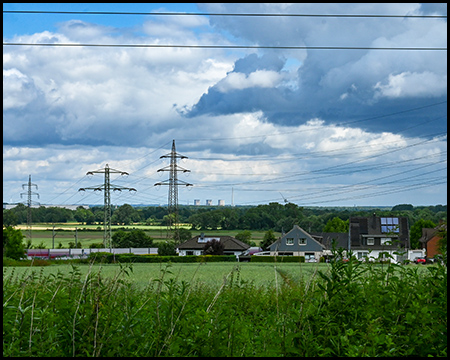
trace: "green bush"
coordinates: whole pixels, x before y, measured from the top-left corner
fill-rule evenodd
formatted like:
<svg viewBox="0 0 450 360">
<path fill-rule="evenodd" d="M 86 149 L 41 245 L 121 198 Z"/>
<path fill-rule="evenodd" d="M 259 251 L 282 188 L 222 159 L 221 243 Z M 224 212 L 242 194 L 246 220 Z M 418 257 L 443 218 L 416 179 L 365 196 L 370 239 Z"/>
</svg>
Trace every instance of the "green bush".
<svg viewBox="0 0 450 360">
<path fill-rule="evenodd" d="M 95 259 L 96 262 L 100 262 L 111 263 L 115 262 L 122 263 L 162 263 L 166 262 L 179 263 L 212 262 L 229 262 L 238 261 L 234 255 L 204 255 L 198 256 L 194 255 L 182 256 L 170 256 L 148 255 L 122 254 L 118 254 L 114 255 L 110 253 L 98 252 L 100 253 L 91 253 L 88 257 L 88 261 Z"/>
<path fill-rule="evenodd" d="M 250 261 L 253 262 L 262 262 L 266 263 L 279 262 L 295 262 L 304 263 L 305 261 L 305 257 L 303 256 L 251 256 Z"/>
</svg>

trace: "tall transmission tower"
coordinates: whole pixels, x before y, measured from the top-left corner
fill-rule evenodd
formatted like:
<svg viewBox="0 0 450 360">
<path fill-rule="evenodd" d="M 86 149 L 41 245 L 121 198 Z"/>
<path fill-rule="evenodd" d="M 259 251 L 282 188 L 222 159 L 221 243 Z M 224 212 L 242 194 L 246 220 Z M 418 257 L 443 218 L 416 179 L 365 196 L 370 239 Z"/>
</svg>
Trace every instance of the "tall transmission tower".
<svg viewBox="0 0 450 360">
<path fill-rule="evenodd" d="M 194 186 L 191 184 L 178 179 L 177 174 L 179 172 L 184 172 L 182 173 L 190 172 L 190 170 L 185 169 L 177 165 L 177 159 L 187 159 L 187 157 L 176 153 L 175 140 L 173 140 L 171 153 L 162 156 L 159 158 L 170 158 L 170 165 L 167 166 L 158 170 L 158 172 L 165 171 L 169 171 L 169 179 L 162 182 L 156 183 L 155 186 L 160 185 L 169 185 L 168 202 L 168 228 L 169 232 L 176 228 L 178 223 L 178 186 L 182 185 L 187 186 Z M 176 232 L 176 236 L 178 236 L 178 232 Z"/>
<path fill-rule="evenodd" d="M 90 171 L 85 174 L 88 175 L 92 175 L 95 173 L 104 173 L 104 184 L 96 186 L 90 187 L 80 188 L 79 191 L 93 190 L 94 191 L 104 191 L 104 247 L 112 248 L 111 239 L 111 193 L 110 195 L 111 190 L 116 191 L 128 190 L 131 191 L 137 191 L 133 188 L 124 187 L 116 185 L 110 183 L 110 173 L 117 173 L 121 175 L 128 175 L 128 173 L 123 171 L 117 170 L 110 168 L 108 164 L 106 164 L 105 168 L 94 171 Z"/>
<path fill-rule="evenodd" d="M 39 187 L 35 184 L 31 183 L 31 175 L 29 175 L 29 180 L 27 184 L 23 184 L 22 187 L 23 189 L 28 188 L 28 191 L 25 193 L 21 193 L 20 195 L 22 198 L 22 195 L 27 195 L 27 205 L 28 209 L 27 214 L 27 232 L 29 240 L 30 245 L 31 244 L 32 236 L 31 230 L 32 222 L 31 206 L 32 204 L 39 205 L 39 203 L 34 201 L 32 201 L 32 196 L 36 194 L 39 199 L 39 194 L 31 191 L 32 187 L 36 187 L 36 191 Z"/>
</svg>

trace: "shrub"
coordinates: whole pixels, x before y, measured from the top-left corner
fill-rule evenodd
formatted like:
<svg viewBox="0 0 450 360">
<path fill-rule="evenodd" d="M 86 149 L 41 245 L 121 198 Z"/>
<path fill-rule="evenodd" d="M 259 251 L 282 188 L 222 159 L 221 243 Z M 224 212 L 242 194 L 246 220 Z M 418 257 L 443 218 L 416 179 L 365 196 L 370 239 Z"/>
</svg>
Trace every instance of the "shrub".
<svg viewBox="0 0 450 360">
<path fill-rule="evenodd" d="M 253 262 L 270 262 L 268 263 L 275 262 L 298 262 L 302 263 L 306 261 L 304 256 L 251 256 L 250 261 Z"/>
</svg>

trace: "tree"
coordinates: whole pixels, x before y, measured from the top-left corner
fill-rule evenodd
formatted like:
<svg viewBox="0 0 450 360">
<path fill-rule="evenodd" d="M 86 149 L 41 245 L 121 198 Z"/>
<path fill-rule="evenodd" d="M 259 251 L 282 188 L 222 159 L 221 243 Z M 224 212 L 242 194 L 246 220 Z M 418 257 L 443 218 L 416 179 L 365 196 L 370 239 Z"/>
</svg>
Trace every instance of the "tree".
<svg viewBox="0 0 450 360">
<path fill-rule="evenodd" d="M 183 228 L 176 228 L 174 232 L 174 239 L 179 240 L 179 244 L 180 244 L 192 238 L 192 233 L 190 230 Z"/>
<path fill-rule="evenodd" d="M 153 244 L 153 240 L 150 236 L 146 235 L 144 231 L 140 229 L 136 229 L 129 231 L 119 230 L 114 233 L 112 237 L 113 246 L 117 248 L 127 248 L 134 247 L 134 248 L 151 247 Z"/>
<path fill-rule="evenodd" d="M 444 263 L 447 264 L 447 224 L 446 222 L 442 225 L 441 225 L 438 231 L 438 236 L 439 234 L 440 238 L 438 242 L 438 251 L 443 255 Z"/>
<path fill-rule="evenodd" d="M 88 209 L 86 209 L 82 206 L 78 206 L 75 212 L 74 217 L 77 222 L 84 223 L 87 225 L 89 224 L 93 224 L 95 221 L 95 217 L 93 213 Z"/>
<path fill-rule="evenodd" d="M 413 205 L 411 204 L 398 204 L 400 205 L 396 205 L 390 210 L 393 211 L 402 211 L 406 210 L 413 211 L 414 209 Z"/>
<path fill-rule="evenodd" d="M 8 227 L 3 227 L 3 250 L 4 256 L 17 260 L 19 260 L 25 257 L 25 252 L 24 254 L 25 248 L 23 242 L 24 237 L 21 231 L 17 230 L 10 226 L 6 226 Z"/>
<path fill-rule="evenodd" d="M 269 250 L 269 246 L 275 242 L 277 240 L 274 234 L 273 230 L 268 230 L 264 235 L 263 241 L 261 242 L 260 246 L 264 252 Z"/>
<path fill-rule="evenodd" d="M 11 210 L 3 210 L 3 225 L 6 226 L 14 226 L 18 224 L 18 216 Z"/>
<path fill-rule="evenodd" d="M 417 249 L 420 247 L 419 240 L 422 236 L 422 229 L 425 228 L 434 228 L 437 226 L 430 220 L 419 219 L 419 220 L 415 222 L 413 226 L 411 226 L 410 233 L 410 239 L 411 249 Z"/>
<path fill-rule="evenodd" d="M 136 222 L 140 221 L 140 214 L 129 204 L 125 204 L 121 206 L 116 210 L 115 210 L 111 217 L 111 223 L 128 225 L 134 223 L 132 222 Z"/>
<path fill-rule="evenodd" d="M 224 247 L 224 246 L 219 240 L 213 239 L 206 243 L 203 249 L 203 254 L 206 255 L 223 255 Z"/>
<path fill-rule="evenodd" d="M 235 238 L 245 243 L 250 245 L 251 241 L 252 234 L 249 230 L 245 230 L 235 235 Z"/>
<path fill-rule="evenodd" d="M 344 221 L 338 217 L 334 217 L 333 219 L 329 220 L 326 224 L 323 229 L 323 232 L 328 232 L 347 233 L 349 230 L 349 220 Z"/>
<path fill-rule="evenodd" d="M 158 245 L 158 255 L 163 256 L 175 256 L 176 254 L 176 245 L 175 241 L 163 241 L 165 242 L 160 242 Z"/>
</svg>

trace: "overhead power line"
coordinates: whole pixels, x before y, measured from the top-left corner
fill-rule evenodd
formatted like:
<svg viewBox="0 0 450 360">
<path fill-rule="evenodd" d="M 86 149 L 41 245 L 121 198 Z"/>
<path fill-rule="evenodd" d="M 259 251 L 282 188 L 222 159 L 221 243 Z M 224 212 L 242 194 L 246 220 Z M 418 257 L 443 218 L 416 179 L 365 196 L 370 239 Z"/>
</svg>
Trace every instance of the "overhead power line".
<svg viewBox="0 0 450 360">
<path fill-rule="evenodd" d="M 58 47 L 112 47 L 135 48 L 186 48 L 209 49 L 266 49 L 289 50 L 384 50 L 407 51 L 446 51 L 447 47 L 374 47 L 330 46 L 275 46 L 253 45 L 195 45 L 167 44 L 103 44 L 81 43 L 5 43 L 4 41 L 3 46 L 25 46 Z"/>
<path fill-rule="evenodd" d="M 415 18 L 432 19 L 447 18 L 447 15 L 407 15 L 373 14 L 300 14 L 296 13 L 292 14 L 282 13 L 216 13 L 194 12 L 121 12 L 99 11 L 57 11 L 35 10 L 3 10 L 3 13 L 34 14 L 67 14 L 90 15 L 129 15 L 152 16 L 215 16 L 238 17 L 318 17 L 341 18 Z"/>
</svg>

